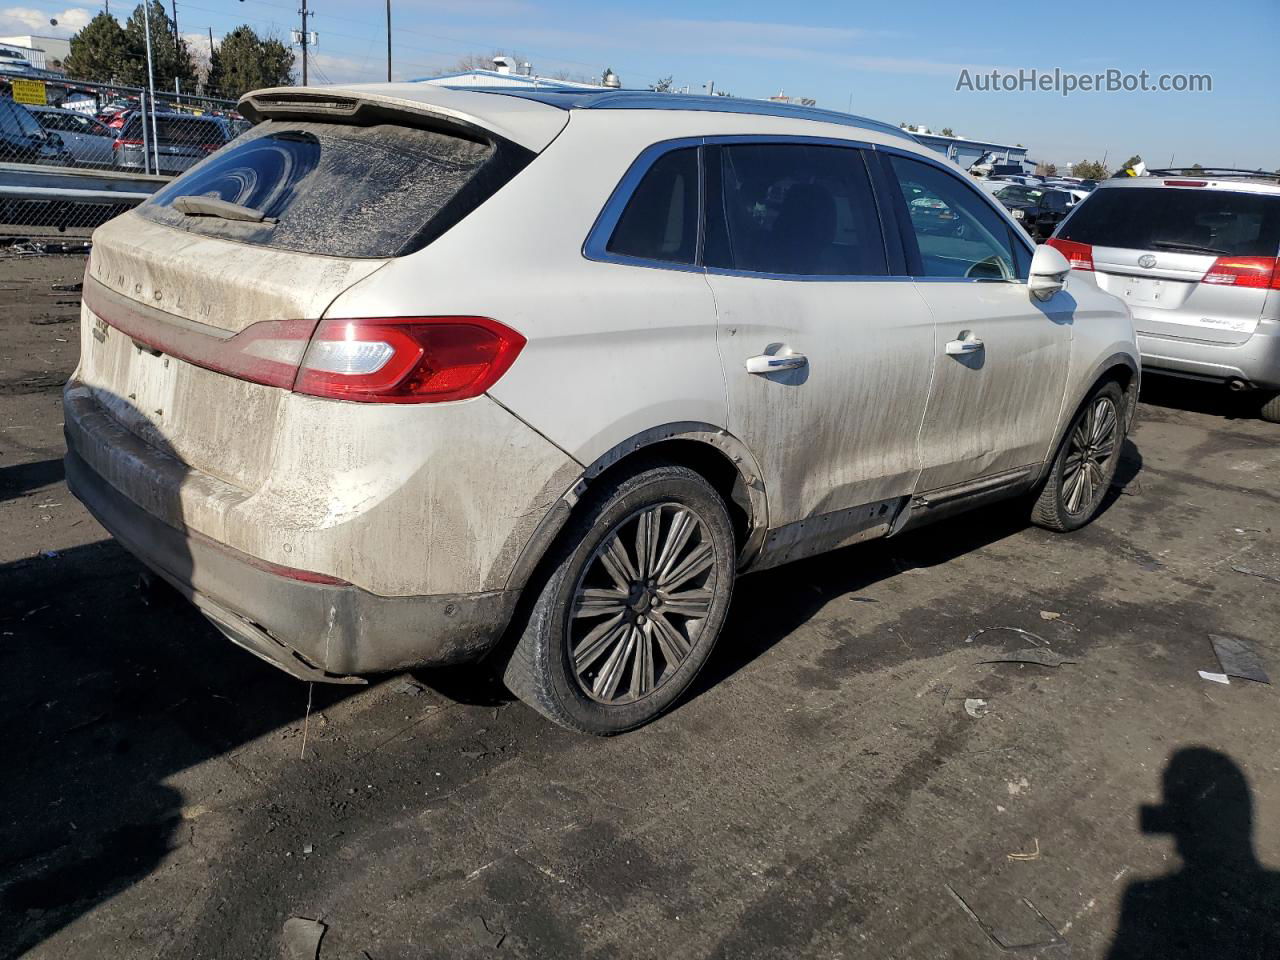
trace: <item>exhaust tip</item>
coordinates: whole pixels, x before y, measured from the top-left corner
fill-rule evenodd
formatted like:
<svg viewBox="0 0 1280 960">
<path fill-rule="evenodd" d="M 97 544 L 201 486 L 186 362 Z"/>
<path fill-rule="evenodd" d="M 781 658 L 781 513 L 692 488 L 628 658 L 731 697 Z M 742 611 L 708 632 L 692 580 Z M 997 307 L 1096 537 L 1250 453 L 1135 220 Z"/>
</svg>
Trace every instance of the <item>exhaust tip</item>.
<svg viewBox="0 0 1280 960">
<path fill-rule="evenodd" d="M 1231 391 L 1236 392 L 1243 392 L 1251 389 L 1251 385 L 1245 381 L 1237 378 L 1228 381 L 1228 386 Z"/>
</svg>

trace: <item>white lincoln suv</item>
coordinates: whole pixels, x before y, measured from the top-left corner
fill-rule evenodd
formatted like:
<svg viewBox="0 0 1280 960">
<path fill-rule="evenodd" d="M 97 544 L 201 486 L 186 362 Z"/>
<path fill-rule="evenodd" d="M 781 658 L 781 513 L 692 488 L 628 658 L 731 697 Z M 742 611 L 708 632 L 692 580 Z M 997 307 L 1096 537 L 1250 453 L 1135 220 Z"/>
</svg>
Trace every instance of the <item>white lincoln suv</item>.
<svg viewBox="0 0 1280 960">
<path fill-rule="evenodd" d="M 256 91 L 241 102 L 255 127 L 96 233 L 84 286 L 80 364 L 64 393 L 68 477 L 73 491 L 126 547 L 189 598 L 229 639 L 301 679 L 352 683 L 371 673 L 492 656 L 512 691 L 551 720 L 584 732 L 614 734 L 655 718 L 687 689 L 719 638 L 738 575 L 908 529 L 996 499 L 1023 497 L 1032 521 L 1063 532 L 1087 523 L 1105 500 L 1137 397 L 1140 365 L 1129 310 L 1115 297 L 1075 277 L 1057 249 L 1039 247 L 960 172 L 892 126 L 843 114 L 742 100 L 617 91 L 461 90 L 410 83 Z"/>
</svg>

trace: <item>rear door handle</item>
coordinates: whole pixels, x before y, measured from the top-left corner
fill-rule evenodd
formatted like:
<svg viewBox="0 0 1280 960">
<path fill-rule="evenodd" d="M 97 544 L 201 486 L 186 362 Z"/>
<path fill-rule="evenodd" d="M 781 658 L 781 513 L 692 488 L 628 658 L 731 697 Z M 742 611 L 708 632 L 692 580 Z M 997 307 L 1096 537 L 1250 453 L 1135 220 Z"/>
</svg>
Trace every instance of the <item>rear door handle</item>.
<svg viewBox="0 0 1280 960">
<path fill-rule="evenodd" d="M 768 355 L 763 355 L 747 358 L 745 364 L 747 372 L 751 374 L 767 374 L 782 371 L 802 368 L 807 365 L 807 359 L 804 355 L 793 354 L 784 356 Z"/>
<path fill-rule="evenodd" d="M 947 342 L 945 346 L 945 351 L 947 355 L 955 356 L 964 355 L 975 353 L 984 349 L 984 342 L 971 336 L 965 339 L 958 339 Z"/>
</svg>

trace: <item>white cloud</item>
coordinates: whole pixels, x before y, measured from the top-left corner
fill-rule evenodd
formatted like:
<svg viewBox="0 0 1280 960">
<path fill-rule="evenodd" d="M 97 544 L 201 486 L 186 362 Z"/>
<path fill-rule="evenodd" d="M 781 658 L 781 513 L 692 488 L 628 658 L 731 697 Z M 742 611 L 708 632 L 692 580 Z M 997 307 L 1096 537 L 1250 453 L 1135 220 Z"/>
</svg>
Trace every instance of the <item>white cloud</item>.
<svg viewBox="0 0 1280 960">
<path fill-rule="evenodd" d="M 68 36 L 78 31 L 92 19 L 94 11 L 84 8 L 69 8 L 59 12 L 26 7 L 9 7 L 0 9 L 0 34 L 30 34 L 52 36 Z M 57 20 L 57 27 L 50 24 L 51 19 Z"/>
</svg>

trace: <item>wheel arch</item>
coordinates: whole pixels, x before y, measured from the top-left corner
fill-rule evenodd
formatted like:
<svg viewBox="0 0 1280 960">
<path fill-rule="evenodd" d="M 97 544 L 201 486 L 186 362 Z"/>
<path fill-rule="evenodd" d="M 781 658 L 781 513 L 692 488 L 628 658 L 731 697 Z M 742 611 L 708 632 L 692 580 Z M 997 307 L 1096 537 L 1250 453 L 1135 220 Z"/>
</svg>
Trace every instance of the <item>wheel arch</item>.
<svg viewBox="0 0 1280 960">
<path fill-rule="evenodd" d="M 740 567 L 745 567 L 762 547 L 768 524 L 767 502 L 758 464 L 745 445 L 725 429 L 703 422 L 681 421 L 648 428 L 609 449 L 585 468 L 578 480 L 553 503 L 519 555 L 507 582 L 507 590 L 522 590 L 568 520 L 581 497 L 591 485 L 646 462 L 660 461 L 686 466 L 705 478 L 723 497 L 734 525 Z"/>
</svg>

